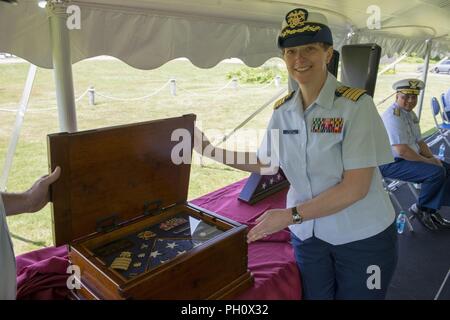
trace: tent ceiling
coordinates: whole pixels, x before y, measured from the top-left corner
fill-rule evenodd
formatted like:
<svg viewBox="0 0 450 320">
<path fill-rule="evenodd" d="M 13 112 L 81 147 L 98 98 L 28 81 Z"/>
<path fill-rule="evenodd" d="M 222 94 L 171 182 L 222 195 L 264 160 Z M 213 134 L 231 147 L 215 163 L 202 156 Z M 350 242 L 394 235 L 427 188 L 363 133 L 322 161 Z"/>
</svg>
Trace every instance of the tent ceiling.
<svg viewBox="0 0 450 320">
<path fill-rule="evenodd" d="M 270 58 L 279 55 L 275 40 L 284 14 L 292 8 L 301 6 L 326 15 L 333 32 L 337 49 L 344 45 L 349 31 L 355 32 L 352 42 L 378 42 L 386 54 L 405 51 L 425 53 L 425 39 L 438 37 L 433 43 L 433 54 L 447 54 L 450 50 L 450 0 L 340 0 L 290 1 L 266 0 L 126 0 L 77 0 L 70 3 L 81 6 L 81 30 L 70 30 L 72 62 L 99 55 L 109 55 L 114 56 L 137 68 L 146 69 L 155 68 L 172 59 L 179 57 L 187 57 L 198 67 L 211 67 L 226 58 L 238 57 L 251 66 L 260 65 Z M 51 68 L 52 64 L 49 25 L 46 11 L 37 6 L 37 0 L 18 0 L 19 6 L 12 6 L 0 1 L 0 52 L 9 52 L 22 57 L 41 67 Z M 381 30 L 370 30 L 365 26 L 370 15 L 366 9 L 371 5 L 377 5 L 381 11 Z"/>
</svg>

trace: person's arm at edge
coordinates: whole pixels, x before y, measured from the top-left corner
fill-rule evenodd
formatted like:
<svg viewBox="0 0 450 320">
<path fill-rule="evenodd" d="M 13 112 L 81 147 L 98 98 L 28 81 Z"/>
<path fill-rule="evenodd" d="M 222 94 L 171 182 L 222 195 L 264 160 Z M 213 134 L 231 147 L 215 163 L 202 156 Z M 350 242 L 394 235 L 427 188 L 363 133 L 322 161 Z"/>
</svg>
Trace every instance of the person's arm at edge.
<svg viewBox="0 0 450 320">
<path fill-rule="evenodd" d="M 50 175 L 43 176 L 36 181 L 31 188 L 24 192 L 20 193 L 7 193 L 1 192 L 0 195 L 3 201 L 6 216 L 10 216 L 22 213 L 29 213 L 38 211 L 44 207 L 50 200 L 49 195 L 49 186 L 59 178 L 61 170 L 58 166 Z"/>
<path fill-rule="evenodd" d="M 194 148 L 197 153 L 211 159 L 236 169 L 248 172 L 257 173 L 263 175 L 269 175 L 276 174 L 279 169 L 278 165 L 272 167 L 272 163 L 264 164 L 258 158 L 256 152 L 246 152 L 232 151 L 213 146 L 203 133 L 196 127 Z"/>
</svg>

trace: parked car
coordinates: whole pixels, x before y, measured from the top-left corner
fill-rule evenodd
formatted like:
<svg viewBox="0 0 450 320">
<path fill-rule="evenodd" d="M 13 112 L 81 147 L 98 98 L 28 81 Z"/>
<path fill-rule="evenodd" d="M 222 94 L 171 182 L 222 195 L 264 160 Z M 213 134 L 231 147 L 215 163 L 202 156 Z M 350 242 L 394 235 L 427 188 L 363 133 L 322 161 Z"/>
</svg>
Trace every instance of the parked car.
<svg viewBox="0 0 450 320">
<path fill-rule="evenodd" d="M 445 60 L 438 64 L 433 67 L 432 71 L 436 73 L 446 73 L 450 74 L 450 58 L 449 60 Z"/>
</svg>

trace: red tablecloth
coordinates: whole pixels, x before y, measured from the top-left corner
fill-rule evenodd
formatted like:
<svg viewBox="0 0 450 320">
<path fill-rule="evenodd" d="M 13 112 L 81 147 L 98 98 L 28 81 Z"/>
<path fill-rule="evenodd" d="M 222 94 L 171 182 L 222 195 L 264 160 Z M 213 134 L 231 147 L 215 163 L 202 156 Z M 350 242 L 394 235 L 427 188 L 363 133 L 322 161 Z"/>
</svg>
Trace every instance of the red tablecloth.
<svg viewBox="0 0 450 320">
<path fill-rule="evenodd" d="M 254 286 L 239 296 L 238 299 L 301 299 L 301 288 L 300 279 L 292 247 L 289 242 L 290 238 L 289 231 L 283 230 L 254 243 L 249 244 L 248 255 L 248 267 L 254 277 Z M 245 179 L 191 201 L 194 204 L 229 218 L 237 222 L 248 225 L 251 229 L 255 224 L 255 220 L 266 211 L 270 209 L 281 208 L 285 208 L 285 202 L 287 189 L 279 192 L 253 205 L 249 205 L 237 199 L 239 194 L 247 179 Z"/>
<path fill-rule="evenodd" d="M 240 295 L 237 299 L 301 299 L 301 293 L 300 278 L 290 241 L 289 231 L 283 230 L 260 241 L 250 244 L 248 251 L 248 267 L 254 277 L 255 283 L 250 289 Z M 67 278 L 66 270 L 69 264 L 66 246 L 56 247 L 50 247 L 27 253 L 16 257 L 17 263 L 18 286 L 17 299 L 57 299 L 64 298 L 68 293 L 66 284 Z M 247 225 L 251 228 L 255 224 L 254 220 L 268 209 L 275 208 L 284 208 L 286 191 L 282 191 L 251 206 L 236 199 L 245 183 L 245 179 L 191 201 L 194 204 L 222 215 L 240 223 Z"/>
<path fill-rule="evenodd" d="M 61 246 L 59 247 L 50 247 L 30 252 L 16 257 L 17 267 L 17 299 L 34 299 L 38 300 L 59 299 L 63 299 L 67 297 L 68 293 L 68 289 L 66 283 L 68 276 L 66 272 L 69 265 L 67 246 Z"/>
</svg>

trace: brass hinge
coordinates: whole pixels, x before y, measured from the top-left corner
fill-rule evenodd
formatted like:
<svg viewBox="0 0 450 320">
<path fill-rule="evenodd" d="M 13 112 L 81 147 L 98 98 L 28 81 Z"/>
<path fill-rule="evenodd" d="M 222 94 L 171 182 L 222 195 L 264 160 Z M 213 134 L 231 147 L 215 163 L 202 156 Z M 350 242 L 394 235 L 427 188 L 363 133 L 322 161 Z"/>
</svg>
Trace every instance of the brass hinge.
<svg viewBox="0 0 450 320">
<path fill-rule="evenodd" d="M 158 215 L 162 210 L 161 205 L 162 207 L 162 201 L 160 200 L 156 200 L 151 202 L 147 201 L 144 204 L 144 216 L 152 215 L 153 216 Z"/>
<path fill-rule="evenodd" d="M 96 230 L 97 232 L 106 233 L 114 230 L 118 228 L 119 227 L 118 220 L 118 214 L 113 214 L 104 218 L 97 219 L 96 224 Z"/>
<path fill-rule="evenodd" d="M 161 211 L 164 211 L 179 205 L 183 205 L 186 204 L 186 201 L 180 201 L 182 202 L 177 202 L 170 205 L 162 208 Z"/>
</svg>

